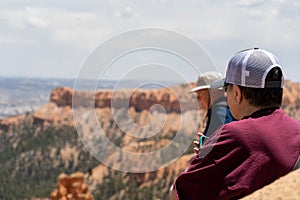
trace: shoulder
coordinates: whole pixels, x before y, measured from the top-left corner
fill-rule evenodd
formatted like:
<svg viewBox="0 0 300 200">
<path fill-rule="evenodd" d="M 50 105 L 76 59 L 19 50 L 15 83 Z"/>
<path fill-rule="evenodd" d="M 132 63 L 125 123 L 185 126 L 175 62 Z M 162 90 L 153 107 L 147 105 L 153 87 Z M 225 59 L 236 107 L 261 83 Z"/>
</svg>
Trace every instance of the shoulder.
<svg viewBox="0 0 300 200">
<path fill-rule="evenodd" d="M 225 97 L 222 97 L 214 101 L 213 106 L 214 107 L 225 107 L 226 109 L 227 105 L 227 102 Z"/>
<path fill-rule="evenodd" d="M 242 119 L 244 120 L 234 121 L 223 125 L 222 128 L 221 134 L 224 135 L 221 137 L 231 138 L 231 140 L 235 141 L 235 142 L 247 140 L 248 135 L 251 134 L 252 134 L 251 123 L 248 119 Z"/>
<path fill-rule="evenodd" d="M 286 128 L 290 127 L 298 129 L 300 128 L 300 122 L 298 121 L 294 118 L 288 115 L 281 109 L 276 109 L 272 114 L 265 116 L 263 116 L 253 120 L 257 121 L 256 125 L 257 124 L 259 125 L 263 128 L 275 129 L 275 130 L 280 127 L 281 128 Z"/>
<path fill-rule="evenodd" d="M 222 113 L 226 113 L 227 107 L 227 102 L 225 98 L 220 98 L 218 99 L 213 103 L 212 108 L 212 112 Z"/>
<path fill-rule="evenodd" d="M 291 129 L 295 132 L 300 132 L 300 122 L 291 117 L 284 113 L 284 111 L 280 109 L 276 109 L 272 114 L 255 118 L 249 118 L 231 122 L 222 126 L 222 132 L 225 134 L 230 134 L 234 138 L 238 140 L 251 140 L 257 137 L 261 137 L 261 135 L 267 135 L 284 130 Z"/>
<path fill-rule="evenodd" d="M 232 121 L 231 123 L 225 124 L 222 126 L 222 132 L 226 133 L 235 134 L 237 132 L 242 132 L 242 130 L 245 126 L 245 125 L 249 124 L 247 122 L 248 120 L 246 119 L 244 120 Z"/>
<path fill-rule="evenodd" d="M 278 110 L 275 110 L 273 114 L 272 114 L 275 119 L 276 117 L 276 121 L 280 123 L 276 124 L 274 124 L 275 127 L 280 126 L 282 127 L 283 125 L 287 130 L 292 131 L 290 130 L 296 131 L 300 133 L 300 121 L 298 121 L 294 118 L 288 115 L 281 109 L 276 109 Z"/>
<path fill-rule="evenodd" d="M 211 111 L 213 114 L 214 116 L 216 113 L 216 116 L 222 116 L 224 119 L 227 112 L 227 103 L 225 99 L 218 99 L 212 106 Z"/>
<path fill-rule="evenodd" d="M 279 118 L 284 118 L 285 120 L 289 120 L 294 122 L 298 124 L 300 124 L 300 121 L 298 121 L 292 117 L 288 115 L 283 111 L 285 110 L 279 109 L 278 109 L 274 111 L 273 115 L 276 116 L 281 117 Z"/>
</svg>

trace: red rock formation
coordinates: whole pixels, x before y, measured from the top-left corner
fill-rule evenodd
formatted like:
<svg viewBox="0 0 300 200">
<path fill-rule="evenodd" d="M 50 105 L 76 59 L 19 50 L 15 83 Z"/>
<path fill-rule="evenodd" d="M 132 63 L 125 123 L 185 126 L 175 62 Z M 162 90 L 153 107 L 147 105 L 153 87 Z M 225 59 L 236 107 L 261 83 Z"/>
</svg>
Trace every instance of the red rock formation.
<svg viewBox="0 0 300 200">
<path fill-rule="evenodd" d="M 50 102 L 52 102 L 56 104 L 56 105 L 60 107 L 63 106 L 71 106 L 72 104 L 72 97 L 74 92 L 73 89 L 69 88 L 59 87 L 57 88 L 51 92 L 50 98 Z"/>
<path fill-rule="evenodd" d="M 58 182 L 58 188 L 54 191 L 51 194 L 51 200 L 93 200 L 93 198 L 91 194 L 89 194 L 87 186 L 84 182 L 84 176 L 81 172 L 77 172 L 69 176 L 65 174 L 64 173 L 59 175 Z"/>
<path fill-rule="evenodd" d="M 135 108 L 137 112 L 141 112 L 143 110 L 149 110 L 152 105 L 158 104 L 165 108 L 166 112 L 169 113 L 173 112 L 178 113 L 183 112 L 187 110 L 195 109 L 195 107 L 191 107 L 193 101 L 195 101 L 195 98 L 192 98 L 192 95 L 187 95 L 187 92 L 190 86 L 180 86 L 186 89 L 175 93 L 172 88 L 168 88 L 152 90 L 148 90 L 142 89 L 133 91 L 131 90 L 122 90 L 113 92 L 109 90 L 105 90 L 97 91 L 94 96 L 87 92 L 76 92 L 77 98 L 76 98 L 78 105 L 86 106 L 87 105 L 94 105 L 90 102 L 93 101 L 96 108 L 114 107 L 117 108 L 125 107 L 127 106 Z M 72 98 L 74 94 L 73 89 L 69 88 L 58 87 L 51 92 L 50 102 L 54 103 L 59 107 L 69 106 L 72 107 Z M 287 80 L 285 84 L 283 100 L 282 106 L 284 107 L 288 105 L 295 104 L 300 105 L 300 83 L 294 83 Z"/>
<path fill-rule="evenodd" d="M 100 90 L 95 93 L 83 91 L 75 91 L 71 88 L 59 87 L 55 89 L 51 92 L 50 102 L 36 111 L 29 115 L 35 124 L 41 123 L 47 125 L 74 125 L 72 113 L 72 109 L 73 105 L 80 107 L 94 107 L 97 109 L 111 109 L 111 107 L 116 109 L 123 108 L 128 108 L 131 112 L 133 111 L 141 113 L 144 111 L 151 112 L 156 111 L 160 112 L 165 111 L 169 114 L 173 113 L 178 114 L 184 113 L 185 111 L 198 109 L 195 96 L 188 93 L 189 90 L 192 84 L 190 85 L 179 85 L 169 88 L 150 90 L 141 89 L 137 90 L 129 90 L 131 89 L 114 91 L 108 90 Z M 293 117 L 300 120 L 300 115 L 298 111 L 300 108 L 300 83 L 294 83 L 290 81 L 286 81 L 285 84 L 283 100 L 283 107 L 285 111 Z M 24 115 L 0 120 L 0 129 L 4 130 L 8 130 L 11 125 L 18 122 L 20 120 L 24 119 Z M 76 95 L 75 101 L 72 105 L 73 96 Z"/>
<path fill-rule="evenodd" d="M 192 95 L 186 99 L 176 95 L 173 90 L 168 88 L 153 90 L 143 90 L 143 89 L 134 91 L 130 90 L 122 90 L 113 92 L 108 90 L 102 90 L 95 93 L 83 92 L 75 92 L 70 88 L 58 87 L 51 92 L 50 102 L 54 103 L 59 107 L 72 107 L 72 99 L 73 95 L 76 95 L 76 105 L 81 106 L 86 106 L 95 105 L 95 108 L 99 108 L 112 107 L 117 108 L 128 107 L 134 107 L 138 113 L 144 110 L 149 110 L 152 105 L 158 104 L 165 108 L 166 112 L 169 113 L 174 112 L 179 113 L 183 112 L 187 110 L 196 109 L 189 106 L 196 101 L 196 98 L 192 98 Z M 182 96 L 186 95 L 188 90 L 182 91 L 183 95 Z M 94 104 L 90 103 L 94 100 Z"/>
</svg>

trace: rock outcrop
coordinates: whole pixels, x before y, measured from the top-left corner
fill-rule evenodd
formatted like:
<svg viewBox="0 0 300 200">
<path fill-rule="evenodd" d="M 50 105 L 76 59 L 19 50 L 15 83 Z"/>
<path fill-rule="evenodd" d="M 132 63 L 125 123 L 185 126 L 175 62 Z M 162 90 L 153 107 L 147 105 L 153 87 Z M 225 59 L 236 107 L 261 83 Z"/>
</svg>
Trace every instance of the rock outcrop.
<svg viewBox="0 0 300 200">
<path fill-rule="evenodd" d="M 300 170 L 298 170 L 290 173 L 280 178 L 274 182 L 269 185 L 264 187 L 261 189 L 256 191 L 250 195 L 242 199 L 243 200 L 299 200 L 300 198 Z"/>
<path fill-rule="evenodd" d="M 143 110 L 162 111 L 162 106 L 165 112 L 170 113 L 182 113 L 188 110 L 197 109 L 196 99 L 194 95 L 188 94 L 189 89 L 193 86 L 192 85 L 179 85 L 171 88 L 167 88 L 151 90 L 140 89 L 138 90 L 121 90 L 117 91 L 105 90 L 97 91 L 96 93 L 80 92 L 74 93 L 73 89 L 69 88 L 59 87 L 52 91 L 51 95 L 50 102 L 55 104 L 58 107 L 72 107 L 72 99 L 73 95 L 76 95 L 76 100 L 75 105 L 86 106 L 93 105 L 97 108 L 114 108 L 118 109 L 124 107 L 132 107 L 138 112 L 142 112 Z M 295 83 L 287 80 L 285 82 L 283 99 L 282 104 L 282 108 L 293 117 L 300 120 L 300 114 L 294 111 L 300 109 L 300 83 Z M 154 106 L 159 105 L 161 106 Z"/>
<path fill-rule="evenodd" d="M 107 90 L 101 90 L 94 93 L 90 92 L 81 92 L 77 91 L 75 92 L 70 88 L 59 87 L 55 89 L 51 92 L 50 102 L 55 103 L 58 107 L 87 106 L 95 106 L 95 108 L 103 108 L 107 107 L 112 108 L 112 107 L 118 109 L 124 107 L 134 107 L 138 113 L 144 110 L 148 110 L 154 105 L 158 104 L 162 106 L 167 113 L 176 112 L 174 113 L 179 113 L 196 108 L 192 106 L 198 100 L 192 95 L 187 95 L 189 90 L 192 88 L 188 85 L 181 85 L 176 87 L 171 88 L 167 88 L 152 90 L 141 89 L 137 90 L 133 90 L 127 89 L 115 91 Z M 75 94 L 75 101 L 72 105 L 72 99 Z M 153 107 L 152 110 L 158 110 L 158 107 Z"/>
<path fill-rule="evenodd" d="M 96 109 L 116 109 L 127 108 L 132 112 L 133 109 L 136 113 L 141 113 L 145 111 L 150 112 L 156 111 L 160 112 L 180 114 L 190 110 L 198 109 L 197 100 L 194 95 L 188 93 L 193 84 L 190 84 L 173 86 L 175 87 L 148 90 L 144 89 L 133 90 L 127 89 L 115 91 L 109 90 L 100 90 L 95 92 L 79 91 L 75 92 L 72 88 L 60 87 L 57 88 L 52 91 L 50 97 L 50 102 L 34 112 L 29 114 L 34 124 L 42 123 L 46 125 L 74 125 L 72 110 L 73 106 L 82 107 L 92 107 Z M 282 107 L 286 113 L 300 121 L 300 112 L 297 111 L 300 109 L 300 83 L 294 83 L 287 80 L 285 84 Z M 24 119 L 25 115 L 14 116 L 13 117 L 0 120 L 0 129 L 4 130 L 8 130 L 11 125 L 16 123 L 20 120 Z M 73 98 L 75 94 L 76 98 Z"/>
<path fill-rule="evenodd" d="M 50 102 L 54 102 L 56 105 L 60 107 L 65 106 L 72 106 L 72 101 L 73 93 L 74 93 L 73 89 L 64 87 L 59 87 L 55 89 L 51 92 L 50 98 Z"/>
<path fill-rule="evenodd" d="M 144 110 L 149 110 L 150 107 L 155 104 L 160 104 L 165 108 L 167 112 L 175 112 L 179 113 L 185 110 L 196 109 L 190 106 L 192 101 L 197 100 L 191 95 L 187 95 L 188 90 L 193 86 L 189 85 L 179 85 L 171 88 L 167 88 L 151 90 L 140 89 L 138 90 L 133 90 L 127 89 L 115 91 L 107 90 L 100 90 L 95 93 L 81 92 L 76 92 L 75 94 L 73 89 L 64 87 L 59 87 L 55 89 L 51 92 L 50 101 L 57 105 L 59 107 L 68 106 L 72 107 L 72 101 L 73 95 L 76 95 L 78 101 L 80 101 L 76 103 L 79 105 L 89 105 L 92 100 L 94 100 L 95 106 L 97 108 L 113 107 L 118 108 L 129 105 L 129 107 L 134 107 L 138 111 Z M 285 82 L 283 99 L 282 103 L 283 107 L 293 104 L 300 105 L 300 83 L 296 83 L 286 80 Z M 90 94 L 94 94 L 94 99 L 92 99 Z"/>
<path fill-rule="evenodd" d="M 86 184 L 84 182 L 84 174 L 80 172 L 75 173 L 69 176 L 63 173 L 64 174 L 59 175 L 58 180 L 58 186 L 56 190 L 51 193 L 51 200 L 93 200 L 93 198 L 91 194 L 89 194 L 88 188 Z"/>
</svg>

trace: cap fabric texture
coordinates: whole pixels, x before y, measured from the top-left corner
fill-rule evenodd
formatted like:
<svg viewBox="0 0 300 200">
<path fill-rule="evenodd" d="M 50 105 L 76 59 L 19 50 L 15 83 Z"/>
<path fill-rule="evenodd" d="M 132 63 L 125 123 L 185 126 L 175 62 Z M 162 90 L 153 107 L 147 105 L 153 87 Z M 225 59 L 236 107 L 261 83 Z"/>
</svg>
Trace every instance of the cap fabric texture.
<svg viewBox="0 0 300 200">
<path fill-rule="evenodd" d="M 200 76 L 199 77 L 196 84 L 196 87 L 189 91 L 191 92 L 195 92 L 199 90 L 206 89 L 212 88 L 211 87 L 212 82 L 217 81 L 215 80 L 221 79 L 222 76 L 221 73 L 217 72 L 208 72 L 204 73 Z"/>
<path fill-rule="evenodd" d="M 274 88 L 283 87 L 284 80 L 282 76 L 282 81 L 272 81 L 272 83 L 268 82 L 266 86 L 265 79 L 268 73 L 271 69 L 275 67 L 279 67 L 283 73 L 282 68 L 279 63 L 277 58 L 271 53 L 265 50 L 257 48 L 253 48 L 255 49 L 250 49 L 244 50 L 235 54 L 233 58 L 230 60 L 227 68 L 225 82 L 242 86 L 254 88 Z"/>
</svg>

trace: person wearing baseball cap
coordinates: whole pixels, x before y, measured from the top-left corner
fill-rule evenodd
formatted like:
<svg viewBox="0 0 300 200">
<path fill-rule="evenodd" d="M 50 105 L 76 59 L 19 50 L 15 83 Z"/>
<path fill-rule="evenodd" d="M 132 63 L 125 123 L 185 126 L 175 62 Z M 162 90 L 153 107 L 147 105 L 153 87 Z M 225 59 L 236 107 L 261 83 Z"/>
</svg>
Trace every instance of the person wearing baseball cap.
<svg viewBox="0 0 300 200">
<path fill-rule="evenodd" d="M 225 124 L 235 120 L 232 115 L 227 105 L 223 87 L 212 87 L 212 84 L 217 81 L 222 79 L 221 73 L 214 71 L 208 71 L 210 72 L 203 73 L 198 79 L 194 88 L 189 91 L 193 92 L 197 95 L 197 99 L 199 103 L 200 108 L 206 111 L 206 116 L 202 122 L 201 133 L 202 137 L 200 136 L 201 143 L 207 138 L 218 128 L 223 124 Z M 197 153 L 197 148 L 195 148 L 195 152 Z M 196 140 L 197 145 L 200 143 Z"/>
<path fill-rule="evenodd" d="M 238 121 L 233 122 L 223 125 L 216 131 L 211 136 L 200 149 L 199 154 L 192 161 L 187 170 L 179 175 L 173 185 L 173 189 L 170 193 L 170 199 L 205 199 L 209 200 L 224 199 L 239 199 L 272 182 L 291 171 L 299 166 L 300 142 L 300 123 L 287 115 L 280 108 L 282 100 L 284 80 L 283 73 L 283 68 L 279 63 L 277 58 L 271 52 L 257 48 L 240 51 L 231 58 L 227 67 L 224 83 L 228 104 L 233 115 Z"/>
</svg>

